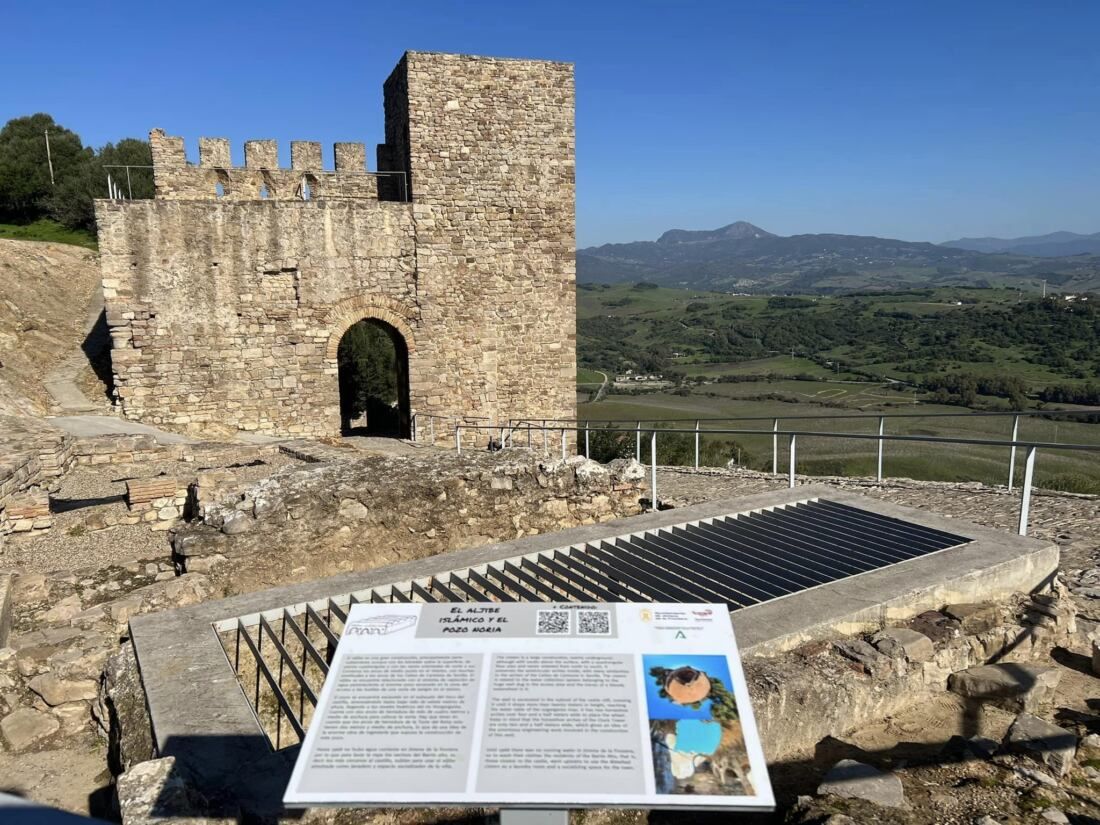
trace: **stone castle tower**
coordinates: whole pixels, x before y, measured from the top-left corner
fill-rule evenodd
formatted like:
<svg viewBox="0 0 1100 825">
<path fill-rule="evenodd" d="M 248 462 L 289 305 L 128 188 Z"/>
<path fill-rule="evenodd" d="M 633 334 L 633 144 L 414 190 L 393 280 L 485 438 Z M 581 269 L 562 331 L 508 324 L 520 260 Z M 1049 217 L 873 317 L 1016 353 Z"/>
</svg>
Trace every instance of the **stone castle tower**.
<svg viewBox="0 0 1100 825">
<path fill-rule="evenodd" d="M 575 413 L 575 340 L 574 81 L 570 64 L 408 51 L 384 85 L 385 143 L 377 148 L 377 173 L 367 173 L 363 144 L 335 144 L 335 171 L 322 170 L 320 144 L 292 142 L 290 169 L 280 169 L 275 141 L 247 141 L 244 168 L 231 167 L 228 140 L 200 138 L 198 166 L 186 162 L 183 139 L 151 132 L 156 197 L 151 200 L 103 200 L 96 202 L 105 301 L 116 390 L 125 417 L 198 430 L 221 426 L 274 434 L 333 435 L 341 429 L 336 353 L 343 333 L 363 318 L 382 322 L 397 346 L 405 428 L 411 415 L 476 416 L 497 421 L 511 417 L 572 417 Z"/>
</svg>

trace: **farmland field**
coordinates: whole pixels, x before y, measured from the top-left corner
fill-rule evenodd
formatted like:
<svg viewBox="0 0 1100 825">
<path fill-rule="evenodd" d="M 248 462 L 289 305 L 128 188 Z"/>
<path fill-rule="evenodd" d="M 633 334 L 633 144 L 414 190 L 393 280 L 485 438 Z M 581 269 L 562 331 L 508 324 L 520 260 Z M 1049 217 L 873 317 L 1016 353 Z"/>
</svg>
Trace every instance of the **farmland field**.
<svg viewBox="0 0 1100 825">
<path fill-rule="evenodd" d="M 921 404 L 904 409 L 860 405 L 847 409 L 827 409 L 814 404 L 657 393 L 635 396 L 611 395 L 597 404 L 580 404 L 577 412 L 582 421 L 619 420 L 622 427 L 667 425 L 675 429 L 694 430 L 697 420 L 702 431 L 727 428 L 760 431 L 711 437 L 714 441 L 734 440 L 743 448 L 742 464 L 757 469 L 771 470 L 773 441 L 771 433 L 774 418 L 780 418 L 780 428 L 800 431 L 877 434 L 877 412 L 887 415 L 886 434 L 1009 440 L 1011 433 L 1012 417 L 927 417 L 939 413 L 966 413 L 966 409 L 945 405 Z M 885 442 L 884 471 L 887 476 L 941 481 L 980 481 L 996 484 L 1006 483 L 1009 451 L 1005 448 L 910 442 Z M 807 474 L 865 476 L 875 475 L 877 441 L 803 435 L 798 440 L 798 470 Z M 1080 492 L 1100 492 L 1100 453 L 1042 450 L 1038 454 L 1036 477 L 1038 485 Z M 1100 444 L 1100 425 L 1023 417 L 1018 438 L 1023 440 Z M 787 438 L 779 439 L 779 470 L 787 468 Z M 759 419 L 734 422 L 709 422 L 705 419 L 732 416 Z M 1017 480 L 1022 478 L 1023 450 L 1017 450 Z M 836 418 L 859 413 L 872 414 L 866 419 Z M 815 386 L 818 382 L 788 382 Z"/>
</svg>

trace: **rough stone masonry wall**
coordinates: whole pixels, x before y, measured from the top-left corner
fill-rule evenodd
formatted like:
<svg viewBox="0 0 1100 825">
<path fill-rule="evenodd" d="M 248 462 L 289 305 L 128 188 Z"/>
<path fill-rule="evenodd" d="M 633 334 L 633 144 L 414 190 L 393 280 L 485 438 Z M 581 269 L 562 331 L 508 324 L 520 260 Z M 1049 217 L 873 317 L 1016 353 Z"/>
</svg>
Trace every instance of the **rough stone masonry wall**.
<svg viewBox="0 0 1100 825">
<path fill-rule="evenodd" d="M 491 418 L 572 416 L 575 412 L 574 128 L 572 67 L 564 64 L 408 52 L 385 86 L 387 144 L 378 149 L 385 171 L 406 172 L 413 202 L 406 202 L 402 176 L 376 177 L 366 174 L 361 144 L 337 144 L 335 173 L 322 171 L 318 144 L 292 143 L 292 170 L 279 169 L 274 141 L 249 141 L 244 169 L 232 169 L 226 141 L 202 139 L 199 166 L 187 165 L 182 139 L 151 132 L 157 197 L 150 201 L 97 201 L 103 285 L 117 392 L 124 416 L 205 432 L 223 428 L 316 436 L 338 434 L 340 425 L 336 353 L 341 334 L 362 318 L 376 318 L 393 326 L 409 346 L 410 402 L 413 412 Z"/>
<path fill-rule="evenodd" d="M 472 355 L 413 375 L 413 388 L 426 412 L 452 413 L 451 399 L 457 397 L 487 415 L 558 417 L 575 416 L 575 229 L 574 82 L 571 64 L 495 59 L 409 52 L 386 83 L 387 143 L 378 153 L 408 173 L 416 217 L 418 280 L 425 297 L 420 327 L 422 341 L 446 340 L 452 352 L 468 351 Z M 407 128 L 407 138 L 390 130 Z"/>
<path fill-rule="evenodd" d="M 497 452 L 449 453 L 359 457 L 289 468 L 253 485 L 233 485 L 232 479 L 200 474 L 192 509 L 199 520 L 176 532 L 172 547 L 180 571 L 209 573 L 232 594 L 425 557 L 444 552 L 638 514 L 645 481 L 642 465 L 620 460 L 605 466 L 581 457 L 546 461 L 521 448 Z"/>
</svg>

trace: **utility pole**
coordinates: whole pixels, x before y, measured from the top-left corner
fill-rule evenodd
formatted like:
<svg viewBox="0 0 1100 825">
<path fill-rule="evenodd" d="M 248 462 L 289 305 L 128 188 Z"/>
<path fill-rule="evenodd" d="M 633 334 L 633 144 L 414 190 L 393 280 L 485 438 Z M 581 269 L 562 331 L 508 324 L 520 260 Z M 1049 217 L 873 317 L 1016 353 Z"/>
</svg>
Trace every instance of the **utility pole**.
<svg viewBox="0 0 1100 825">
<path fill-rule="evenodd" d="M 52 164 L 52 158 L 50 148 L 48 130 L 44 130 L 47 158 L 51 182 L 51 186 L 55 185 L 54 172 Z"/>
<path fill-rule="evenodd" d="M 1044 299 L 1046 298 L 1047 286 L 1047 280 L 1044 279 L 1042 282 L 1042 298 Z"/>
</svg>

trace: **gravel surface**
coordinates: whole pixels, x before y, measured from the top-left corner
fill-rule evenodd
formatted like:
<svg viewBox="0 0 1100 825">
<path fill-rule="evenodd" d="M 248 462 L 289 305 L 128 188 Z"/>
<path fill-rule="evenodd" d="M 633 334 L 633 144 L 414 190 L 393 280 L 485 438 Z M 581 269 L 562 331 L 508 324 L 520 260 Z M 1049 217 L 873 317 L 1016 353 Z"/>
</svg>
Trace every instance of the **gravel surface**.
<svg viewBox="0 0 1100 825">
<path fill-rule="evenodd" d="M 49 572 L 117 564 L 133 560 L 167 560 L 171 553 L 169 532 L 152 530 L 146 525 L 119 526 L 91 533 L 84 528 L 85 519 L 93 512 L 127 512 L 124 496 L 128 479 L 168 475 L 186 481 L 204 469 L 231 468 L 240 483 L 248 483 L 267 477 L 282 467 L 300 462 L 280 453 L 258 455 L 256 448 L 232 446 L 197 451 L 193 461 L 163 461 L 74 467 L 61 481 L 60 489 L 51 496 L 54 511 L 54 527 L 36 535 L 18 534 L 8 536 L 6 544 L 0 548 L 0 569 L 30 572 Z"/>
</svg>

